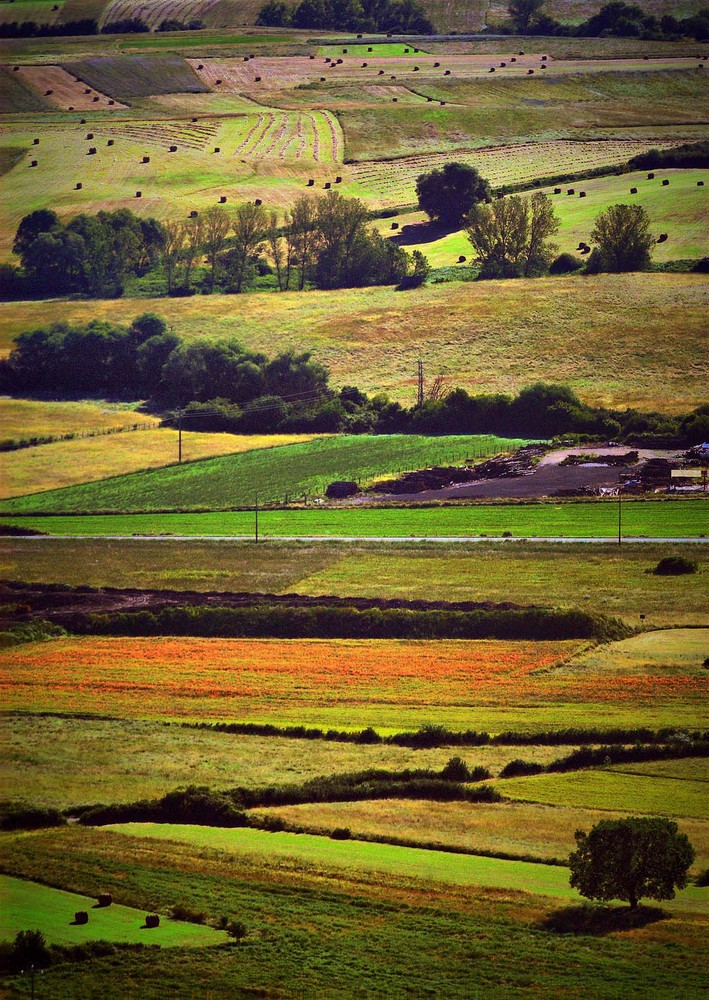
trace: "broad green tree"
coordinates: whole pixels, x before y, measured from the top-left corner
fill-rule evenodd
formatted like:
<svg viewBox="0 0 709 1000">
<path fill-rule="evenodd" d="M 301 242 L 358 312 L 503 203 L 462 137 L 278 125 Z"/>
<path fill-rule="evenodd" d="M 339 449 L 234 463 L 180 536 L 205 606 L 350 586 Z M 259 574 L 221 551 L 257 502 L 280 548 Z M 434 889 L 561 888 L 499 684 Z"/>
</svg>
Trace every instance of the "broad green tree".
<svg viewBox="0 0 709 1000">
<path fill-rule="evenodd" d="M 593 243 L 597 244 L 603 270 L 613 272 L 623 272 L 641 270 L 650 264 L 650 250 L 654 242 L 654 238 L 650 230 L 650 221 L 648 213 L 642 206 L 618 204 L 611 206 L 597 216 L 590 238 Z"/>
</svg>

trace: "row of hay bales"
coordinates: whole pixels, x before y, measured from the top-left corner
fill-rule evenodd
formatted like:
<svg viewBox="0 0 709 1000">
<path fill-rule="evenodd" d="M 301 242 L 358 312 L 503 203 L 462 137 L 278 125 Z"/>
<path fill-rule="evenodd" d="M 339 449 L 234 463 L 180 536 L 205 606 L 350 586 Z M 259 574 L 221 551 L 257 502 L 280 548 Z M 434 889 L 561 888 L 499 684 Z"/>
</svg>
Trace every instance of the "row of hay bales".
<svg viewBox="0 0 709 1000">
<path fill-rule="evenodd" d="M 113 898 L 111 893 L 100 893 L 95 908 L 102 909 L 111 906 L 113 902 Z M 160 924 L 160 918 L 158 914 L 154 913 L 150 913 L 145 915 L 144 928 L 157 928 Z M 89 923 L 89 911 L 81 910 L 75 912 L 73 924 L 78 925 L 85 925 Z"/>
</svg>

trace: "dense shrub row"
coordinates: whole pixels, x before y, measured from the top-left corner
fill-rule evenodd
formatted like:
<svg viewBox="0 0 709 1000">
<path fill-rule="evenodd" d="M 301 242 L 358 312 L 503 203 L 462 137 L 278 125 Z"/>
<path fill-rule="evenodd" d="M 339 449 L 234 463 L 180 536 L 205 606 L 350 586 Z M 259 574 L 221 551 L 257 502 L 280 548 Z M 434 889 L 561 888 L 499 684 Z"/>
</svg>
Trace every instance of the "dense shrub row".
<svg viewBox="0 0 709 1000">
<path fill-rule="evenodd" d="M 44 24 L 28 20 L 22 21 L 7 22 L 0 24 L 0 37 L 10 38 L 29 37 L 46 37 L 88 35 L 96 34 L 98 30 L 97 20 L 90 18 L 85 18 L 54 24 Z"/>
<path fill-rule="evenodd" d="M 613 640 L 628 637 L 632 632 L 622 621 L 578 610 L 504 609 L 463 611 L 433 610 L 420 611 L 397 608 L 360 609 L 348 607 L 287 607 L 264 604 L 250 607 L 167 607 L 157 611 L 118 612 L 93 614 L 77 614 L 67 617 L 66 624 L 72 631 L 88 635 L 126 635 L 130 636 L 173 635 L 243 638 L 385 638 L 452 639 L 566 639 L 587 638 Z"/>
<path fill-rule="evenodd" d="M 690 757 L 709 757 L 709 740 L 696 733 L 697 738 L 678 738 L 665 744 L 624 746 L 620 744 L 604 745 L 597 747 L 583 746 L 567 755 L 552 762 L 545 766 L 537 763 L 517 759 L 510 761 L 500 773 L 500 777 L 514 777 L 538 774 L 544 772 L 551 773 L 572 771 L 590 767 L 595 767 L 613 764 L 678 759 Z"/>
<path fill-rule="evenodd" d="M 503 32 L 529 35 L 593 37 L 632 37 L 650 40 L 673 40 L 684 37 L 705 40 L 709 37 L 709 9 L 702 9 L 695 15 L 679 18 L 672 15 L 656 16 L 644 10 L 638 5 L 625 3 L 621 0 L 612 0 L 587 19 L 578 24 L 559 22 L 544 12 L 544 0 L 528 0 L 520 2 L 512 1 L 508 7 L 512 20 L 501 24 L 490 25 L 486 30 L 493 33 Z"/>
<path fill-rule="evenodd" d="M 39 807 L 29 806 L 24 803 L 8 802 L 0 805 L 0 829 L 7 831 L 24 829 L 29 830 L 65 825 L 66 821 L 61 812 L 57 809 L 46 807 Z"/>
<path fill-rule="evenodd" d="M 260 11 L 256 23 L 260 25 L 281 27 L 292 26 L 296 28 L 369 32 L 374 33 L 433 34 L 435 29 L 424 9 L 416 0 L 301 0 L 291 5 L 281 0 L 268 0 Z"/>
</svg>

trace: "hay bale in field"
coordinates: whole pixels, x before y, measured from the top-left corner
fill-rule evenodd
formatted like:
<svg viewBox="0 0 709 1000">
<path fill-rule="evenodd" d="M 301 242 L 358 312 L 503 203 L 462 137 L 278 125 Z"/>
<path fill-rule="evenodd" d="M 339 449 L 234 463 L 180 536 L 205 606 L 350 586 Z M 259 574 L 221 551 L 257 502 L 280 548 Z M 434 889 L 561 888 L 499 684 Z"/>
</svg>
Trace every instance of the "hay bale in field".
<svg viewBox="0 0 709 1000">
<path fill-rule="evenodd" d="M 645 55 L 644 57 L 643 55 L 643 60 L 645 61 L 649 61 L 650 56 Z"/>
<path fill-rule="evenodd" d="M 335 183 L 338 184 L 342 183 L 342 177 L 338 175 L 335 179 Z"/>
<path fill-rule="evenodd" d="M 655 173 L 653 172 L 647 174 L 647 179 L 650 180 L 654 179 L 655 177 Z"/>
<path fill-rule="evenodd" d="M 367 61 L 362 63 L 362 68 L 366 68 L 368 65 Z"/>
<path fill-rule="evenodd" d="M 99 101 L 99 97 L 98 96 L 94 96 L 92 99 L 93 102 L 95 103 Z"/>
<path fill-rule="evenodd" d="M 113 898 L 111 893 L 106 892 L 99 894 L 97 902 L 99 907 L 106 907 L 112 905 Z"/>
<path fill-rule="evenodd" d="M 410 53 L 410 49 L 409 48 L 405 48 L 404 50 L 404 54 L 408 54 Z"/>
<path fill-rule="evenodd" d="M 244 56 L 243 59 L 243 61 L 247 62 L 249 61 L 249 57 L 248 56 Z"/>
<path fill-rule="evenodd" d="M 196 210 L 192 210 L 189 217 L 192 218 L 197 218 L 198 216 L 198 211 Z"/>
<path fill-rule="evenodd" d="M 511 57 L 510 61 L 511 63 L 515 63 L 517 61 L 516 57 Z"/>
<path fill-rule="evenodd" d="M 490 66 L 489 73 L 493 73 L 495 72 L 495 68 Z"/>
<path fill-rule="evenodd" d="M 699 180 L 698 182 L 697 180 L 697 186 L 700 187 L 704 186 L 704 182 L 703 180 Z"/>
<path fill-rule="evenodd" d="M 89 920 L 89 916 L 87 911 L 76 911 L 74 915 L 74 923 L 77 925 L 83 925 L 87 924 Z"/>
<path fill-rule="evenodd" d="M 546 64 L 542 64 L 540 68 L 541 70 L 545 70 L 547 69 L 547 65 Z"/>
<path fill-rule="evenodd" d="M 45 96 L 49 96 L 53 94 L 53 90 L 51 89 L 49 89 L 45 91 Z"/>
<path fill-rule="evenodd" d="M 221 152 L 221 148 L 219 146 L 215 146 L 217 147 L 214 147 L 214 153 L 219 153 Z"/>
<path fill-rule="evenodd" d="M 343 54 L 347 54 L 348 53 L 348 49 L 347 48 L 343 48 L 342 50 Z"/>
<path fill-rule="evenodd" d="M 575 189 L 573 188 L 571 188 L 567 190 L 567 196 L 570 196 L 575 194 Z"/>
<path fill-rule="evenodd" d="M 174 145 L 174 144 L 169 147 L 169 152 L 176 152 L 177 150 L 177 145 Z"/>
<path fill-rule="evenodd" d="M 86 140 L 91 140 L 94 138 L 94 134 L 92 133 L 87 133 L 86 138 Z"/>
<path fill-rule="evenodd" d="M 414 72 L 419 71 L 419 66 L 414 66 Z"/>
<path fill-rule="evenodd" d="M 326 190 L 331 188 L 331 186 L 330 182 L 325 182 L 324 187 Z"/>
<path fill-rule="evenodd" d="M 541 57 L 541 61 L 546 61 L 548 58 L 548 56 L 546 55 L 542 55 Z"/>
<path fill-rule="evenodd" d="M 339 59 L 338 57 L 337 62 L 338 65 L 343 64 L 343 61 L 340 57 Z"/>
<path fill-rule="evenodd" d="M 37 167 L 38 165 L 38 161 L 36 160 L 32 160 L 30 163 L 30 167 Z"/>
<path fill-rule="evenodd" d="M 501 62 L 500 64 L 500 68 L 505 68 L 507 64 L 505 62 Z"/>
<path fill-rule="evenodd" d="M 395 75 L 391 75 L 393 76 L 390 76 L 391 81 L 392 80 L 396 80 L 396 76 Z"/>
<path fill-rule="evenodd" d="M 445 101 L 441 101 L 439 102 L 440 106 L 445 106 L 446 104 L 446 102 Z"/>
<path fill-rule="evenodd" d="M 367 50 L 369 52 L 373 52 L 373 47 L 369 46 Z"/>
<path fill-rule="evenodd" d="M 217 79 L 216 81 L 215 79 L 215 85 L 221 85 L 222 81 L 221 79 Z"/>
<path fill-rule="evenodd" d="M 254 204 L 257 206 L 261 206 L 262 204 L 262 199 L 258 198 L 256 198 Z"/>
<path fill-rule="evenodd" d="M 198 119 L 197 117 L 192 117 L 191 121 L 193 122 L 191 123 L 195 123 L 199 120 Z"/>
<path fill-rule="evenodd" d="M 384 71 L 385 70 L 381 69 L 378 71 L 378 75 L 384 75 Z"/>
<path fill-rule="evenodd" d="M 255 78 L 255 82 L 261 82 L 262 78 L 260 76 L 256 76 Z"/>
<path fill-rule="evenodd" d="M 434 68 L 439 68 L 440 66 L 440 62 L 434 62 Z"/>
<path fill-rule="evenodd" d="M 68 110 L 71 111 L 75 110 L 74 106 L 70 106 L 69 105 Z"/>
<path fill-rule="evenodd" d="M 331 57 L 326 57 L 325 59 L 325 63 L 327 64 L 331 62 Z"/>
<path fill-rule="evenodd" d="M 82 182 L 77 182 L 75 186 L 75 190 L 81 190 L 83 186 Z"/>
<path fill-rule="evenodd" d="M 460 255 L 458 259 L 458 263 L 462 263 L 466 262 L 466 259 L 465 255 Z"/>
<path fill-rule="evenodd" d="M 135 196 L 137 198 L 142 198 L 142 191 L 136 191 Z"/>
<path fill-rule="evenodd" d="M 38 145 L 40 141 L 39 138 L 34 138 L 33 141 L 33 145 Z"/>
<path fill-rule="evenodd" d="M 561 194 L 562 189 L 560 187 L 556 187 L 555 189 L 554 187 L 554 194 Z"/>
<path fill-rule="evenodd" d="M 13 68 L 14 73 L 15 72 L 18 72 L 20 68 L 19 65 L 15 65 Z"/>
<path fill-rule="evenodd" d="M 145 918 L 145 928 L 155 928 L 159 926 L 160 922 L 160 918 L 158 914 L 147 914 Z"/>
<path fill-rule="evenodd" d="M 227 201 L 227 197 L 222 195 L 221 197 L 220 195 L 220 204 L 225 204 Z"/>
<path fill-rule="evenodd" d="M 88 155 L 96 155 L 97 151 L 97 147 L 90 147 L 87 154 Z"/>
<path fill-rule="evenodd" d="M 444 72 L 444 76 L 448 76 L 451 75 L 451 71 L 449 70 L 445 70 Z"/>
<path fill-rule="evenodd" d="M 391 224 L 391 228 L 392 230 L 396 230 L 399 229 L 399 223 L 395 222 L 392 222 Z"/>
<path fill-rule="evenodd" d="M 203 70 L 204 68 L 204 64 L 200 63 L 197 67 L 197 70 Z"/>
<path fill-rule="evenodd" d="M 637 188 L 635 187 L 631 187 L 630 189 L 630 193 L 633 194 L 637 194 Z"/>
<path fill-rule="evenodd" d="M 530 68 L 527 72 L 527 75 L 532 75 L 534 74 L 534 70 Z"/>
<path fill-rule="evenodd" d="M 90 95 L 91 93 L 91 89 L 89 88 L 85 88 L 84 90 L 84 94 L 86 95 Z"/>
<path fill-rule="evenodd" d="M 518 53 L 519 56 L 524 56 L 524 51 L 520 50 Z"/>
<path fill-rule="evenodd" d="M 115 101 L 113 99 L 109 99 L 108 103 L 110 106 L 114 106 L 115 105 Z"/>
<path fill-rule="evenodd" d="M 143 164 L 149 163 L 150 161 L 150 157 L 148 156 L 143 156 L 142 161 Z"/>
<path fill-rule="evenodd" d="M 586 196 L 586 192 L 584 191 L 580 191 L 579 193 L 579 197 L 581 198 L 585 198 Z"/>
<path fill-rule="evenodd" d="M 430 103 L 431 102 L 433 101 L 433 98 L 429 96 L 426 99 L 426 101 Z"/>
<path fill-rule="evenodd" d="M 657 241 L 657 243 L 663 243 L 667 241 L 668 239 L 668 234 L 666 233 L 661 233 Z"/>
<path fill-rule="evenodd" d="M 584 255 L 590 252 L 590 247 L 584 247 L 581 251 L 581 255 Z"/>
<path fill-rule="evenodd" d="M 80 124 L 84 124 L 86 123 L 86 119 L 82 118 L 81 120 L 80 118 Z"/>
<path fill-rule="evenodd" d="M 314 186 L 315 182 L 314 179 L 310 178 L 308 181 L 306 186 L 310 187 Z"/>
<path fill-rule="evenodd" d="M 398 102 L 398 98 L 395 97 L 391 99 L 393 103 L 397 103 Z"/>
<path fill-rule="evenodd" d="M 315 59 L 315 55 L 310 55 L 309 58 L 310 60 L 314 60 Z"/>
<path fill-rule="evenodd" d="M 662 186 L 669 186 L 670 182 L 669 179 L 663 179 L 662 182 Z"/>
</svg>

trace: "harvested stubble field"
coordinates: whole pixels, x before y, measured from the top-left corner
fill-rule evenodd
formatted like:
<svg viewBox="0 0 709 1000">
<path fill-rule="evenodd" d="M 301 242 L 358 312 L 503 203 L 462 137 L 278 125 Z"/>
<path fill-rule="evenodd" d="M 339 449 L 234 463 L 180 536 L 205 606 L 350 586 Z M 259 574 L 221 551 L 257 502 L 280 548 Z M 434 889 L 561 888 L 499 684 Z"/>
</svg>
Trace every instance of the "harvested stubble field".
<svg viewBox="0 0 709 1000">
<path fill-rule="evenodd" d="M 145 928 L 145 913 L 138 909 L 115 904 L 105 907 L 96 907 L 96 896 L 89 897 L 0 874 L 0 895 L 4 901 L 0 914 L 0 939 L 12 940 L 19 931 L 27 929 L 28 924 L 41 930 L 48 943 L 67 946 L 96 941 L 150 945 L 165 947 L 195 948 L 224 944 L 228 939 L 227 933 L 193 923 L 163 919 L 157 928 Z M 78 909 L 89 913 L 89 921 L 83 925 L 77 925 L 73 918 Z"/>
<path fill-rule="evenodd" d="M 170 323 L 181 338 L 234 335 L 248 347 L 270 353 L 287 349 L 310 350 L 330 369 L 334 385 L 355 384 L 369 392 L 387 391 L 391 397 L 411 404 L 415 398 L 415 358 L 425 357 L 430 377 L 439 374 L 473 392 L 511 392 L 538 380 L 549 381 L 549 359 L 554 358 L 554 380 L 568 384 L 588 403 L 678 413 L 705 403 L 705 336 L 709 284 L 701 274 L 637 274 L 432 285 L 403 294 L 386 287 L 323 292 L 248 295 L 248 311 L 234 308 L 239 301 L 230 296 L 197 297 L 169 301 Z M 17 334 L 56 321 L 84 323 L 94 318 L 128 324 L 141 311 L 165 312 L 166 300 L 153 299 L 127 300 L 0 303 L 0 351 L 8 353 Z"/>
<path fill-rule="evenodd" d="M 4 538 L 0 540 L 0 578 L 96 586 L 137 587 L 181 590 L 286 593 L 428 600 L 511 602 L 544 606 L 574 607 L 622 618 L 636 626 L 642 613 L 651 627 L 706 623 L 709 619 L 705 580 L 708 554 L 705 545 L 560 545 L 517 542 L 514 546 L 495 544 L 398 544 L 274 542 L 256 547 L 251 542 L 175 541 L 168 539 L 83 539 L 63 538 L 30 540 Z M 672 578 L 656 576 L 649 571 L 667 554 L 682 555 L 700 562 L 700 573 Z"/>
<path fill-rule="evenodd" d="M 237 914 L 250 931 L 236 958 L 232 949 L 119 953 L 106 960 L 53 968 L 42 977 L 42 992 L 50 1000 L 66 997 L 68 991 L 110 995 L 124 983 L 140 982 L 145 997 L 169 996 L 189 1000 L 202 992 L 206 976 L 213 991 L 236 997 L 245 984 L 281 993 L 314 991 L 323 997 L 341 993 L 400 998 L 428 992 L 454 997 L 469 996 L 471 987 L 487 995 L 499 987 L 502 963 L 507 988 L 581 1000 L 591 990 L 602 996 L 610 977 L 621 990 L 627 982 L 647 993 L 657 989 L 670 994 L 680 977 L 685 997 L 700 996 L 702 971 L 700 954 L 706 922 L 697 912 L 701 890 L 687 889 L 668 909 L 672 916 L 647 928 L 592 939 L 542 930 L 544 920 L 570 899 L 564 869 L 352 843 L 343 844 L 321 838 L 173 827 L 162 829 L 168 840 L 73 827 L 57 832 L 5 837 L 6 858 L 18 875 L 72 886 L 88 894 L 108 887 L 123 904 L 166 910 L 178 900 L 216 920 L 224 912 Z M 518 891 L 518 885 L 546 894 L 542 897 Z M 161 832 L 141 826 L 131 832 Z"/>
<path fill-rule="evenodd" d="M 126 110 L 126 105 L 88 86 L 61 66 L 43 65 L 45 66 L 21 66 L 17 72 L 19 80 L 44 97 L 55 107 L 64 110 L 72 109 L 78 111 Z"/>
<path fill-rule="evenodd" d="M 231 720 L 359 729 L 371 726 L 381 732 L 404 731 L 433 722 L 454 729 L 514 730 L 528 732 L 567 727 L 602 713 L 604 724 L 661 728 L 670 724 L 695 728 L 701 724 L 704 680 L 700 666 L 680 670 L 659 666 L 652 675 L 612 668 L 578 671 L 570 660 L 584 647 L 580 641 L 542 642 L 487 640 L 464 641 L 350 640 L 260 640 L 173 638 L 91 638 L 60 639 L 17 646 L 6 651 L 1 686 L 6 709 L 94 714 L 98 703 L 102 713 L 128 718 Z"/>
<path fill-rule="evenodd" d="M 18 79 L 18 75 L 5 66 L 0 66 L 0 105 L 5 113 L 22 113 L 42 111 L 48 110 L 49 106 L 46 99 L 37 95 L 35 91 L 26 86 Z"/>
<path fill-rule="evenodd" d="M 283 448 L 260 447 L 258 435 L 249 448 L 250 436 L 236 438 L 242 446 L 232 449 L 228 444 L 233 435 L 217 434 L 197 435 L 194 448 L 199 449 L 202 437 L 205 454 L 234 451 L 241 454 L 124 476 L 98 483 L 67 487 L 59 493 L 38 494 L 30 501 L 19 501 L 22 509 L 71 512 L 77 510 L 158 510 L 191 508 L 216 509 L 253 504 L 257 495 L 263 504 L 323 494 L 333 480 L 352 480 L 364 483 L 400 472 L 513 450 L 524 442 L 492 436 L 348 435 L 324 436 L 286 435 Z M 166 465 L 166 460 L 176 462 L 176 431 L 164 439 L 162 453 L 154 465 Z M 265 436 L 269 445 L 278 444 L 278 436 Z M 65 454 L 69 445 L 53 445 L 46 448 L 63 448 Z M 154 440 L 163 430 L 151 432 Z M 125 460 L 117 458 L 116 469 Z M 21 470 L 23 456 L 17 456 Z M 119 449 L 123 439 L 116 439 Z"/>
<path fill-rule="evenodd" d="M 125 430 L 137 424 L 149 424 L 157 426 L 158 418 L 148 414 L 138 412 L 128 405 L 92 400 L 74 402 L 35 400 L 5 397 L 0 397 L 0 426 L 4 440 L 22 441 L 35 437 L 61 436 L 72 433 L 76 434 Z"/>
<path fill-rule="evenodd" d="M 2 476 L 0 491 L 1 499 L 60 488 L 148 469 L 173 465 L 178 462 L 178 430 L 164 427 L 151 430 L 129 430 L 113 436 L 78 437 L 73 440 L 45 444 L 0 455 L 0 469 Z M 206 458 L 309 442 L 313 435 L 237 435 L 222 433 L 206 433 L 185 431 L 182 435 L 182 462 L 189 462 Z M 133 415 L 134 421 L 142 415 Z"/>
<path fill-rule="evenodd" d="M 37 805 L 66 809 L 90 802 L 131 802 L 144 798 L 156 798 L 180 786 L 194 784 L 223 789 L 303 782 L 317 776 L 379 768 L 393 770 L 424 768 L 440 770 L 455 752 L 471 767 L 484 766 L 496 775 L 507 762 L 519 756 L 545 764 L 572 748 L 538 746 L 414 749 L 390 745 L 361 745 L 320 740 L 298 741 L 288 738 L 227 734 L 129 718 L 106 720 L 7 713 L 0 720 L 0 792 L 5 800 L 20 798 Z"/>
<path fill-rule="evenodd" d="M 631 801 L 625 812 L 619 810 L 620 798 L 608 808 L 543 804 L 524 802 L 506 802 L 494 804 L 391 799 L 363 802 L 321 803 L 253 810 L 259 816 L 278 816 L 290 825 L 304 829 L 313 834 L 329 835 L 333 829 L 349 828 L 354 837 L 393 838 L 475 852 L 488 852 L 551 859 L 565 859 L 575 847 L 574 834 L 577 829 L 588 829 L 601 820 L 623 818 L 630 812 L 638 812 Z M 709 837 L 706 823 L 678 813 L 671 814 L 681 816 L 681 827 L 698 851 L 696 870 L 701 870 L 709 861 Z M 507 778 L 496 783 L 501 794 L 506 795 Z M 641 800 L 644 789 L 641 785 L 636 792 Z M 520 756 L 527 754 L 525 747 L 520 749 Z"/>
<path fill-rule="evenodd" d="M 108 56 L 81 60 L 65 64 L 65 69 L 75 77 L 79 78 L 89 86 L 114 98 L 128 99 L 162 93 L 205 93 L 208 89 L 199 79 L 185 60 L 179 56 L 167 54 L 146 57 Z"/>
</svg>

